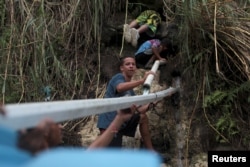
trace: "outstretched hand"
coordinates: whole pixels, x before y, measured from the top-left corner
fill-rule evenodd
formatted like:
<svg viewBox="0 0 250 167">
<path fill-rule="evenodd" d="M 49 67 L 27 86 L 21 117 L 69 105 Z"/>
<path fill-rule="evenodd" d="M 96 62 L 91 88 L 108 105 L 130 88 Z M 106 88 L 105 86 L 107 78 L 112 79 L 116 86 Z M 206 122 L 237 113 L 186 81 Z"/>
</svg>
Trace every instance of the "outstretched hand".
<svg viewBox="0 0 250 167">
<path fill-rule="evenodd" d="M 167 59 L 166 58 L 165 58 L 158 59 L 162 62 L 167 62 Z"/>
<path fill-rule="evenodd" d="M 144 82 L 150 74 L 155 75 L 155 72 L 151 71 L 147 71 L 146 73 L 145 71 L 144 78 L 143 76 Z"/>
</svg>

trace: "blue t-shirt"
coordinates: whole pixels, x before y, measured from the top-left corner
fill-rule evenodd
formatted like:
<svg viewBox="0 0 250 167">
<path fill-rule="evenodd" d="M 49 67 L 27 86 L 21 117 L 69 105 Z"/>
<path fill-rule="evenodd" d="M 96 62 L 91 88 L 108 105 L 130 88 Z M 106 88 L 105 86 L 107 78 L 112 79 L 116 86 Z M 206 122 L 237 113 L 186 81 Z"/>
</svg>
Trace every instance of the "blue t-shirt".
<svg viewBox="0 0 250 167">
<path fill-rule="evenodd" d="M 3 145 L 11 147 L 15 147 L 17 146 L 18 134 L 15 130 L 9 128 L 2 125 L 0 125 L 0 145 Z"/>
<path fill-rule="evenodd" d="M 135 94 L 133 90 L 129 90 L 125 92 L 118 93 L 116 87 L 121 83 L 122 83 L 126 82 L 124 77 L 122 73 L 119 73 L 112 77 L 108 84 L 106 92 L 104 98 L 113 98 L 125 96 L 134 96 Z M 97 127 L 100 128 L 106 129 L 114 119 L 117 113 L 117 111 L 112 111 L 110 112 L 99 114 L 98 122 L 97 123 Z"/>
<path fill-rule="evenodd" d="M 3 167 L 20 167 L 20 166 L 25 164 L 30 161 L 32 157 L 28 152 L 20 150 L 17 146 L 18 135 L 17 132 L 7 127 L 0 125 L 0 166 Z"/>
<path fill-rule="evenodd" d="M 147 150 L 140 150 L 134 151 L 136 150 L 104 149 L 100 149 L 86 150 L 79 148 L 61 148 L 59 149 L 53 149 L 43 152 L 36 157 L 31 161 L 24 166 L 19 166 L 22 167 L 75 167 L 79 166 L 92 167 L 136 167 L 140 166 L 147 167 L 159 167 L 162 161 L 162 159 L 155 153 L 151 151 Z"/>
</svg>

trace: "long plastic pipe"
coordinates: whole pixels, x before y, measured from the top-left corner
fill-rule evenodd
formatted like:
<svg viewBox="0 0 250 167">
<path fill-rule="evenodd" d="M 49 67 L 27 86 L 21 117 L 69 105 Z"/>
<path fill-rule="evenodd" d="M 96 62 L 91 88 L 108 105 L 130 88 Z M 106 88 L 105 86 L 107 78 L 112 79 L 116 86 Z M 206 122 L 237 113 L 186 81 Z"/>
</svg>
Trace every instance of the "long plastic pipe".
<svg viewBox="0 0 250 167">
<path fill-rule="evenodd" d="M 68 120 L 71 120 L 88 116 L 103 113 L 127 108 L 134 104 L 139 105 L 145 104 L 151 102 L 160 100 L 165 97 L 171 95 L 179 90 L 179 88 L 173 88 L 171 87 L 165 90 L 155 93 L 151 93 L 147 95 L 132 96 L 116 98 L 98 99 L 75 100 L 65 101 L 40 102 L 33 103 L 13 104 L 9 104 L 4 107 L 6 114 L 6 116 L 0 115 L 0 125 L 6 126 L 15 129 L 20 129 L 33 127 L 37 125 L 42 119 L 49 118 L 56 122 L 60 122 Z"/>
<path fill-rule="evenodd" d="M 152 82 L 154 78 L 154 76 L 155 75 L 152 74 L 148 75 L 148 76 L 145 81 L 143 85 L 143 89 L 149 90 L 151 86 Z M 159 60 L 156 60 L 153 65 L 151 69 L 151 72 L 152 70 L 155 74 L 158 69 L 160 64 Z"/>
</svg>

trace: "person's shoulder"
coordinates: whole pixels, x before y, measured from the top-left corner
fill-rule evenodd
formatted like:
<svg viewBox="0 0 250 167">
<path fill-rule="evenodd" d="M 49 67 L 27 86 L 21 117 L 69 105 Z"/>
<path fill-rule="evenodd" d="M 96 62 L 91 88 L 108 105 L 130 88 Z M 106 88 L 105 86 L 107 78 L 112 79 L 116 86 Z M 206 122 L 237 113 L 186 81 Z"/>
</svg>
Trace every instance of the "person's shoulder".
<svg viewBox="0 0 250 167">
<path fill-rule="evenodd" d="M 124 77 L 122 73 L 118 73 L 114 75 L 111 80 L 122 78 L 124 78 Z"/>
<path fill-rule="evenodd" d="M 152 47 L 158 47 L 161 43 L 162 42 L 158 39 L 151 39 L 150 41 L 152 45 Z"/>
<path fill-rule="evenodd" d="M 0 128 L 0 145 L 3 145 L 14 146 L 12 147 L 16 146 L 18 137 L 18 133 L 12 129 L 9 128 L 1 125 Z"/>
<path fill-rule="evenodd" d="M 156 38 L 151 39 L 147 40 L 147 41 L 156 42 L 160 42 L 160 40 Z"/>
<path fill-rule="evenodd" d="M 118 73 L 116 74 L 110 79 L 109 84 L 109 85 L 113 85 L 111 86 L 115 87 L 120 83 L 125 81 L 125 78 L 122 73 Z"/>
</svg>

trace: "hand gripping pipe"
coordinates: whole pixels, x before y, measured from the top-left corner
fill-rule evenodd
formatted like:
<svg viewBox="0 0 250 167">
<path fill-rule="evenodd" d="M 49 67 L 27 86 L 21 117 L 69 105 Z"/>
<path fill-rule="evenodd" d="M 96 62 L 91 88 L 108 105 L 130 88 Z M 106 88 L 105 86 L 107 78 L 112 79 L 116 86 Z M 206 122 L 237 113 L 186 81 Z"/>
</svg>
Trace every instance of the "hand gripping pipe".
<svg viewBox="0 0 250 167">
<path fill-rule="evenodd" d="M 165 97 L 173 94 L 180 89 L 171 87 L 166 90 L 154 93 L 151 93 L 147 95 L 143 95 L 124 97 L 115 98 L 99 99 L 72 100 L 68 101 L 60 101 L 42 102 L 30 103 L 12 104 L 8 104 L 3 107 L 6 113 L 5 115 L 0 115 L 0 125 L 6 126 L 17 130 L 20 129 L 33 127 L 37 125 L 40 121 L 46 118 L 49 118 L 56 122 L 59 122 L 76 119 L 88 116 L 127 108 L 134 104 L 137 105 L 141 105 L 155 101 L 161 100 Z"/>
<path fill-rule="evenodd" d="M 154 75 L 153 74 L 149 74 L 145 81 L 143 85 L 143 95 L 149 94 L 150 89 L 152 82 L 154 78 Z M 152 70 L 155 74 L 156 72 L 157 71 L 160 64 L 159 60 L 156 60 L 153 65 L 151 69 L 151 72 Z"/>
</svg>

